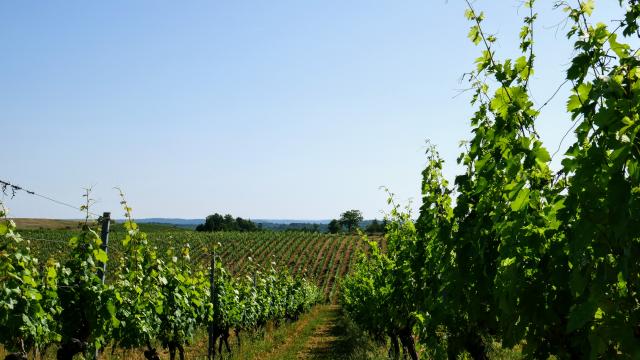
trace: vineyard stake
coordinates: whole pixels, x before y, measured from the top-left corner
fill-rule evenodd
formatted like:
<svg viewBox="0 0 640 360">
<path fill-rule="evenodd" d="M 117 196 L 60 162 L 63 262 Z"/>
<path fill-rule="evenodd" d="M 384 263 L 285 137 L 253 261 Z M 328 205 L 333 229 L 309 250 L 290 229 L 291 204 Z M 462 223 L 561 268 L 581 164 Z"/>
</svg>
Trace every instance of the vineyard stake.
<svg viewBox="0 0 640 360">
<path fill-rule="evenodd" d="M 101 237 L 102 242 L 101 247 L 108 255 L 108 243 L 110 227 L 110 212 L 103 212 L 101 219 Z M 107 266 L 106 262 L 104 262 L 101 269 L 98 270 L 99 275 L 103 284 L 105 283 L 106 271 Z M 99 349 L 95 349 L 94 359 L 98 359 L 99 353 Z"/>
<path fill-rule="evenodd" d="M 215 277 L 214 277 L 216 262 L 216 253 L 215 249 L 214 249 L 210 264 L 211 264 L 210 275 L 210 291 L 211 295 L 210 297 L 212 305 L 216 306 L 214 303 L 215 289 Z M 212 318 L 209 324 L 209 340 L 208 359 L 210 360 L 215 357 L 215 350 L 214 327 L 214 319 Z"/>
<path fill-rule="evenodd" d="M 102 217 L 101 232 L 101 238 L 102 242 L 101 247 L 108 255 L 108 245 L 110 226 L 110 212 L 104 212 Z M 106 262 L 103 265 L 102 271 L 100 272 L 100 276 L 103 283 L 105 282 L 106 270 L 107 265 Z"/>
</svg>

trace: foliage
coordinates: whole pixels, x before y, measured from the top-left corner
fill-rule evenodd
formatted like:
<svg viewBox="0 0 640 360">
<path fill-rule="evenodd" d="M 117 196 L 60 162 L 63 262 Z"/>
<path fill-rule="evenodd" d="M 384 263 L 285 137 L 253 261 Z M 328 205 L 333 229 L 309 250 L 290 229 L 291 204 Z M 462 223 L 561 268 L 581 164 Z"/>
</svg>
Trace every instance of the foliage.
<svg viewBox="0 0 640 360">
<path fill-rule="evenodd" d="M 211 305 L 206 300 L 209 296 L 209 283 L 203 269 L 195 270 L 191 263 L 189 248 L 186 244 L 178 255 L 171 249 L 167 250 L 170 260 L 165 264 L 161 288 L 163 307 L 160 317 L 160 326 L 158 336 L 162 346 L 166 348 L 189 343 L 193 339 L 196 329 L 200 324 L 204 324 L 209 320 L 208 316 L 211 311 Z"/>
<path fill-rule="evenodd" d="M 424 254 L 421 240 L 418 236 L 409 208 L 403 211 L 394 201 L 390 194 L 389 203 L 393 205 L 387 227 L 387 253 L 382 253 L 375 242 L 369 242 L 370 251 L 368 255 L 362 254 L 356 268 L 343 282 L 343 290 L 341 294 L 341 303 L 347 313 L 364 329 L 376 338 L 390 337 L 393 345 L 392 352 L 399 356 L 398 339 L 412 358 L 417 360 L 417 353 L 413 338 L 415 325 L 424 322 L 424 316 L 419 313 L 423 302 L 422 294 L 415 290 L 423 288 L 425 279 L 419 273 L 422 269 L 417 265 Z M 366 242 L 367 237 L 363 235 Z"/>
<path fill-rule="evenodd" d="M 535 123 L 543 106 L 536 109 L 528 94 L 533 67 L 534 1 L 528 1 L 519 43 L 522 56 L 499 62 L 492 47 L 497 38 L 484 32 L 482 25 L 485 16 L 467 3 L 466 17 L 473 23 L 468 38 L 484 48 L 474 70 L 466 75 L 474 89 L 471 102 L 477 109 L 471 121 L 473 135 L 459 161 L 466 171 L 455 180 L 455 207 L 451 207 L 453 191 L 442 177 L 443 164 L 432 146 L 428 152 L 428 164 L 423 173 L 423 203 L 413 232 L 410 218 L 393 216 L 390 227 L 388 255 L 381 255 L 374 250 L 357 265 L 355 273 L 344 282 L 343 301 L 351 316 L 372 332 L 384 332 L 402 322 L 410 325 L 431 356 L 454 358 L 465 353 L 476 359 L 486 359 L 492 338 L 506 347 L 521 346 L 527 358 L 638 358 L 640 354 L 640 279 L 637 259 L 640 255 L 640 113 L 640 61 L 637 50 L 620 38 L 638 37 L 639 4 L 627 0 L 624 20 L 612 31 L 605 25 L 587 22 L 594 8 L 594 1 L 579 2 L 577 8 L 561 1 L 557 6 L 567 13 L 571 25 L 567 36 L 574 41 L 575 54 L 567 73 L 567 81 L 574 87 L 566 108 L 575 124 L 576 142 L 566 151 L 561 170 L 554 174 L 549 167 L 551 157 L 535 131 Z"/>
<path fill-rule="evenodd" d="M 43 268 L 39 264 L 37 259 L 31 256 L 29 247 L 19 246 L 25 242 L 15 230 L 15 224 L 10 220 L 5 219 L 5 209 L 0 202 L 0 334 L 0 343 L 4 344 L 9 350 L 18 352 L 24 356 L 33 349 L 40 350 L 55 341 L 59 340 L 58 330 L 53 317 L 59 312 L 59 308 L 55 305 L 57 297 L 57 264 L 49 261 Z"/>
<path fill-rule="evenodd" d="M 639 37 L 637 25 L 640 9 L 637 1 L 628 1 L 624 20 L 611 32 L 604 24 L 589 24 L 586 19 L 591 13 L 594 3 L 588 2 L 577 8 L 563 7 L 574 23 L 569 32 L 569 37 L 575 39 L 576 54 L 566 76 L 575 85 L 566 107 L 576 124 L 576 142 L 570 147 L 562 164 L 561 174 L 566 180 L 566 191 L 558 217 L 561 222 L 560 229 L 566 236 L 569 274 L 568 285 L 571 295 L 571 305 L 568 316 L 567 332 L 572 335 L 572 349 L 579 349 L 591 356 L 608 356 L 621 352 L 635 358 L 640 356 L 640 286 L 638 257 L 640 253 L 640 121 L 640 60 L 637 49 L 619 39 L 617 31 L 621 30 L 624 37 Z"/>
<path fill-rule="evenodd" d="M 342 213 L 338 221 L 341 227 L 346 227 L 348 232 L 352 232 L 359 228 L 359 224 L 363 221 L 362 213 L 358 210 L 349 210 Z"/>
<path fill-rule="evenodd" d="M 121 191 L 121 203 L 125 211 L 125 221 L 124 226 L 127 232 L 122 242 L 123 250 L 126 255 L 121 258 L 116 270 L 116 277 L 114 283 L 117 308 L 116 316 L 119 324 L 115 330 L 115 340 L 122 348 L 139 348 L 145 346 L 151 349 L 151 341 L 157 337 L 161 323 L 161 315 L 164 311 L 164 301 L 162 288 L 167 282 L 164 264 L 157 256 L 155 249 L 148 246 L 146 235 L 140 231 L 136 223 L 132 221 L 131 211 Z"/>
<path fill-rule="evenodd" d="M 67 345 L 78 342 L 82 344 L 81 349 L 87 354 L 91 354 L 102 347 L 110 340 L 113 327 L 118 325 L 113 287 L 105 285 L 98 274 L 107 260 L 107 255 L 101 247 L 102 241 L 96 232 L 85 226 L 81 234 L 68 240 L 71 251 L 70 258 L 64 263 L 59 276 L 58 291 L 59 303 L 62 310 L 57 319 L 61 327 L 62 344 Z"/>
<path fill-rule="evenodd" d="M 335 219 L 333 219 L 329 222 L 328 227 L 328 232 L 332 234 L 335 234 L 340 232 L 342 227 L 339 221 Z"/>
<path fill-rule="evenodd" d="M 196 231 L 207 231 L 211 232 L 216 231 L 244 231 L 251 232 L 261 230 L 255 223 L 250 220 L 243 219 L 240 217 L 234 218 L 228 214 L 223 216 L 217 213 L 214 214 L 207 216 L 204 224 L 201 224 L 196 227 Z"/>
<path fill-rule="evenodd" d="M 376 220 L 378 219 L 374 219 L 366 226 L 365 231 L 368 234 L 384 234 L 386 231 L 387 225 L 387 221 L 388 220 L 384 219 L 381 221 Z"/>
</svg>

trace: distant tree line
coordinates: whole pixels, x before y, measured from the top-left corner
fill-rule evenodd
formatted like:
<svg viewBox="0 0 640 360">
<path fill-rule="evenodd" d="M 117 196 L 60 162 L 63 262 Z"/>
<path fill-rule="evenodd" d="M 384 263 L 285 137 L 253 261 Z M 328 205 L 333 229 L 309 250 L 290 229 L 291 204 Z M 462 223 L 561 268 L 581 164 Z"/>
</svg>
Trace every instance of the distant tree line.
<svg viewBox="0 0 640 360">
<path fill-rule="evenodd" d="M 198 231 L 214 232 L 221 231 L 231 231 L 252 232 L 261 230 L 261 227 L 260 227 L 250 220 L 239 217 L 234 218 L 233 216 L 229 214 L 223 215 L 216 213 L 215 214 L 207 216 L 204 223 L 197 226 L 195 230 Z"/>
<path fill-rule="evenodd" d="M 386 233 L 387 222 L 386 218 L 381 221 L 376 220 L 378 219 L 373 219 L 365 229 L 365 232 L 369 234 L 379 233 L 383 234 Z"/>
<path fill-rule="evenodd" d="M 364 223 L 362 213 L 358 210 L 348 210 L 341 214 L 340 218 L 331 220 L 328 226 L 328 233 L 336 233 L 345 232 L 352 233 L 361 228 Z M 368 223 L 364 229 L 365 232 L 369 234 L 381 234 L 386 232 L 387 220 L 378 221 L 376 218 Z"/>
<path fill-rule="evenodd" d="M 207 216 L 204 223 L 196 226 L 195 230 L 205 232 L 232 231 L 248 232 L 261 231 L 292 231 L 313 232 L 346 233 L 354 233 L 358 230 L 362 230 L 368 234 L 382 234 L 386 233 L 387 219 L 380 221 L 376 219 L 370 220 L 364 220 L 362 214 L 359 210 L 348 210 L 341 214 L 340 218 L 331 220 L 328 224 L 308 223 L 294 223 L 284 224 L 264 222 L 265 223 L 256 223 L 248 219 L 244 219 L 240 217 L 234 217 L 230 214 L 222 215 L 217 213 Z"/>
<path fill-rule="evenodd" d="M 311 232 L 327 232 L 327 224 L 317 223 L 276 223 L 264 222 L 259 224 L 263 230 L 282 231 L 288 231 Z"/>
</svg>

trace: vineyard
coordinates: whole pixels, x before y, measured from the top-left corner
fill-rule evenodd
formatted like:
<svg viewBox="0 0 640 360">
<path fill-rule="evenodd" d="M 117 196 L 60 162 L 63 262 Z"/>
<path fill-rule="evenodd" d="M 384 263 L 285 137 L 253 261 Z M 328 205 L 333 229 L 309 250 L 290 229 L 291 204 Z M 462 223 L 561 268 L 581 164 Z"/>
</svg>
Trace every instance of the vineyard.
<svg viewBox="0 0 640 360">
<path fill-rule="evenodd" d="M 303 232 L 218 232 L 212 233 L 188 231 L 165 231 L 161 226 L 146 233 L 149 246 L 157 248 L 158 254 L 165 254 L 168 248 L 179 248 L 187 244 L 190 246 L 191 261 L 206 267 L 210 259 L 210 248 L 215 244 L 220 244 L 217 255 L 229 273 L 236 275 L 248 275 L 252 268 L 268 268 L 273 265 L 276 269 L 285 268 L 292 275 L 305 277 L 315 282 L 322 292 L 324 300 L 333 303 L 337 302 L 339 289 L 339 279 L 346 275 L 356 259 L 359 251 L 365 251 L 369 246 L 356 234 L 334 234 Z M 30 241 L 31 252 L 36 257 L 42 259 L 54 258 L 60 260 L 69 256 L 68 239 L 78 235 L 79 230 L 42 230 L 21 230 L 20 234 L 26 240 Z M 122 240 L 127 236 L 127 231 L 118 227 L 112 227 L 109 236 L 109 256 L 116 259 L 123 256 Z M 373 236 L 374 240 L 383 248 L 385 243 L 383 236 Z"/>
</svg>

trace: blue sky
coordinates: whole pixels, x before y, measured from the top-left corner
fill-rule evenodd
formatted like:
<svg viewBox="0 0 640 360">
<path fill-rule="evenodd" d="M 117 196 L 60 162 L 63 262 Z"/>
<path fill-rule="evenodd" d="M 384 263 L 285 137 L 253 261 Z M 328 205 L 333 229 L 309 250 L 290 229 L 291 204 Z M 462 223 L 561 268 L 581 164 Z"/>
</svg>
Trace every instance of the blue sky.
<svg viewBox="0 0 640 360">
<path fill-rule="evenodd" d="M 460 169 L 456 163 L 460 141 L 469 138 L 469 94 L 454 97 L 467 85 L 459 80 L 481 51 L 466 39 L 469 26 L 463 15 L 464 1 L 145 1 L 4 1 L 0 3 L 0 116 L 2 144 L 0 178 L 67 202 L 81 204 L 83 187 L 93 186 L 94 212 L 110 211 L 121 217 L 115 185 L 123 188 L 137 217 L 203 217 L 216 211 L 252 218 L 328 219 L 350 208 L 361 209 L 367 218 L 382 217 L 386 196 L 379 186 L 387 186 L 403 203 L 413 198 L 417 208 L 426 138 L 436 144 L 447 163 L 446 175 L 451 181 Z M 562 81 L 572 53 L 561 25 L 564 15 L 548 1 L 538 1 L 539 20 L 536 30 L 537 67 L 533 82 L 534 100 L 541 105 Z M 518 1 L 482 1 L 473 5 L 487 13 L 487 31 L 498 35 L 498 56 L 515 56 L 517 34 L 525 11 Z M 77 218 L 78 212 L 20 193 L 14 198 L 2 198 L 14 217 Z M 537 128 L 552 153 L 571 124 L 564 110 L 567 88 L 546 108 Z M 617 1 L 598 1 L 595 19 L 618 17 Z"/>
</svg>

